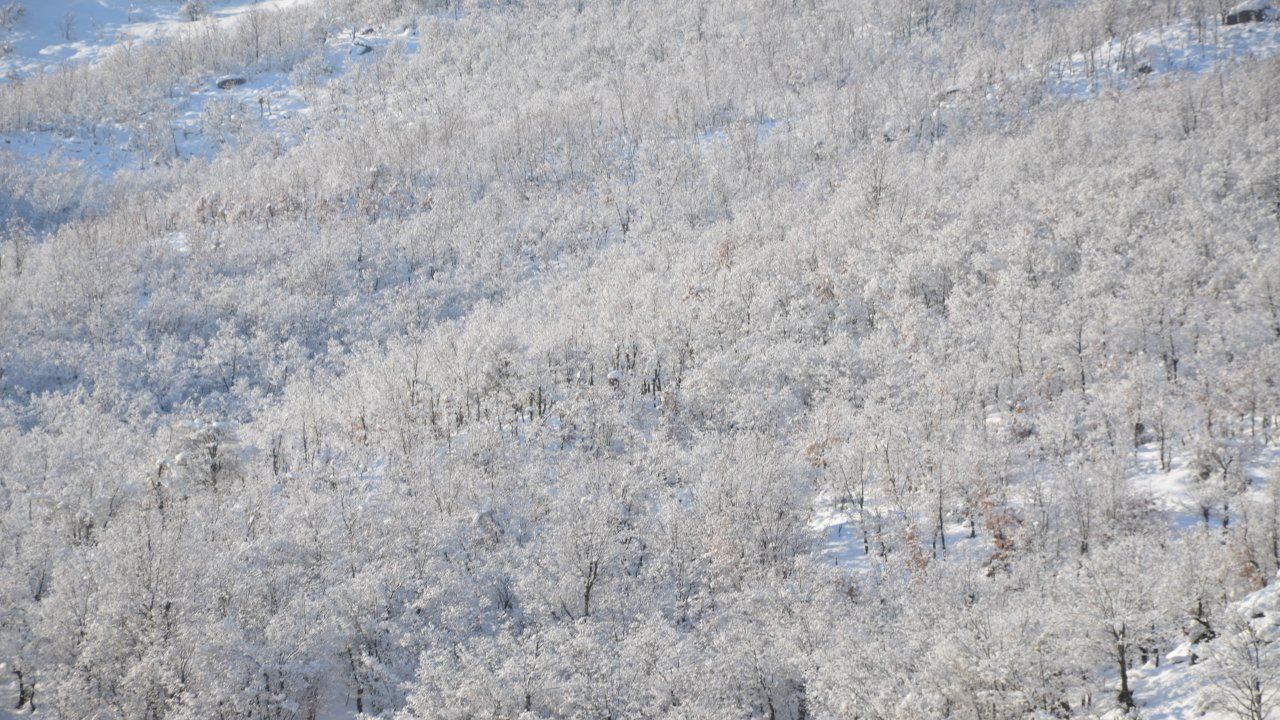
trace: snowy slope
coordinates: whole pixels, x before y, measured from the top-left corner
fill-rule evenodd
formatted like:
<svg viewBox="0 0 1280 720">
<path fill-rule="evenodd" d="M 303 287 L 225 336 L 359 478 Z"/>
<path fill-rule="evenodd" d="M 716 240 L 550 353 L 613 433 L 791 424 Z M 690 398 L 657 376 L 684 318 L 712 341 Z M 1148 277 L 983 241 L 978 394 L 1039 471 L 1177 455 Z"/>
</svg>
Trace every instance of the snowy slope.
<svg viewBox="0 0 1280 720">
<path fill-rule="evenodd" d="M 1165 661 L 1158 668 L 1151 664 L 1138 670 L 1133 676 L 1135 696 L 1142 700 L 1144 718 L 1155 720 L 1174 720 L 1191 717 L 1201 717 L 1211 720 L 1247 717 L 1247 706 L 1242 709 L 1237 684 L 1252 674 L 1263 680 L 1265 702 L 1270 705 L 1279 689 L 1275 684 L 1280 675 L 1280 581 L 1270 585 L 1248 596 L 1233 607 L 1238 632 L 1193 647 L 1184 644 L 1168 654 Z M 1256 666 L 1241 668 L 1241 654 L 1248 658 L 1248 644 L 1245 639 L 1252 634 L 1261 642 Z"/>
<path fill-rule="evenodd" d="M 1232 700 L 1242 649 L 1241 633 L 1254 632 L 1261 641 L 1258 658 L 1272 684 L 1264 693 L 1280 693 L 1280 619 L 1280 582 L 1276 581 L 1233 604 L 1219 622 L 1219 637 L 1196 644 L 1185 642 L 1166 654 L 1160 662 L 1152 661 L 1133 670 L 1130 679 L 1142 717 L 1163 720 L 1196 717 L 1219 720 L 1241 716 Z M 821 500 L 809 525 L 818 538 L 817 547 L 827 561 L 849 574 L 873 574 L 884 569 L 885 559 L 877 557 L 876 528 L 894 512 L 892 504 L 870 499 L 863 510 L 851 504 L 840 508 L 828 498 Z M 1167 473 L 1159 468 L 1157 444 L 1151 442 L 1136 449 L 1126 483 L 1132 496 L 1142 498 L 1180 535 L 1206 523 L 1200 497 L 1205 488 L 1194 475 L 1194 462 L 1191 457 L 1175 456 Z M 1270 486 L 1280 475 L 1280 446 L 1263 447 L 1241 471 L 1249 486 L 1233 503 L 1264 505 Z M 984 532 L 971 539 L 967 523 L 949 522 L 946 529 L 946 553 L 938 556 L 948 562 L 981 564 L 994 553 L 991 538 Z M 1210 509 L 1209 526 L 1216 529 L 1221 521 L 1221 506 Z M 1117 711 L 1103 717 L 1123 717 Z"/>
<path fill-rule="evenodd" d="M 0 58 L 0 76 L 16 71 L 24 73 L 53 68 L 64 62 L 97 62 L 122 42 L 152 40 L 172 35 L 194 25 L 190 16 L 183 14 L 183 3 L 154 0 L 29 0 L 23 4 L 25 11 L 9 31 L 0 31 L 0 41 L 8 44 L 9 52 Z M 268 10 L 306 3 L 312 0 L 211 0 L 204 3 L 208 14 L 199 20 L 225 24 L 230 23 L 251 10 Z"/>
<path fill-rule="evenodd" d="M 26 164 L 53 161 L 105 180 L 124 170 L 143 171 L 149 166 L 200 158 L 207 161 L 247 137 L 266 135 L 282 147 L 290 147 L 306 132 L 308 105 L 300 82 L 325 83 L 378 59 L 393 40 L 405 54 L 418 50 L 417 34 L 411 28 L 385 33 L 370 28 L 360 33 L 331 34 L 304 65 L 312 71 L 273 71 L 214 76 L 193 87 L 174 87 L 164 101 L 169 110 L 167 138 L 162 148 L 148 147 L 139 126 L 132 123 L 102 122 L 73 129 L 0 133 L 0 155 L 7 152 Z M 25 73 L 53 69 L 60 63 L 97 62 L 124 43 L 144 39 L 161 40 L 212 22 L 227 28 L 242 19 L 246 12 L 276 10 L 307 3 L 311 0 L 261 0 L 253 3 L 228 0 L 210 6 L 208 15 L 193 23 L 180 16 L 178 3 L 147 3 L 143 7 L 120 0 L 70 0 L 42 4 L 37 11 L 29 8 L 13 32 L 15 50 L 0 61 L 0 73 Z M 96 29 L 92 36 L 76 36 L 72 42 L 64 42 L 53 19 L 71 12 Z"/>
<path fill-rule="evenodd" d="M 1163 74 L 1215 72 L 1235 58 L 1271 56 L 1280 45 L 1280 23 L 1271 22 L 1214 29 L 1211 38 L 1188 22 L 1106 44 L 1063 61 L 1048 81 L 1051 91 L 1073 97 L 1091 97 L 1102 88 L 1136 87 Z M 222 87 L 213 79 L 168 98 L 173 153 L 164 163 L 214 159 L 224 148 L 233 147 L 248 132 L 269 134 L 287 145 L 306 133 L 310 98 L 301 86 L 300 72 L 245 72 L 242 82 Z M 11 31 L 12 52 L 1 61 L 7 69 L 33 73 L 62 63 L 97 62 L 129 39 L 163 39 L 193 25 L 179 15 L 180 2 L 123 3 L 112 0 L 39 3 Z M 25 162 L 53 158 L 74 164 L 106 181 L 131 170 L 143 171 L 157 163 L 153 149 L 141 146 L 136 126 L 117 123 L 73 130 L 17 132 L 0 135 L 0 162 L 7 151 Z M 1137 670 L 1134 691 L 1150 717 L 1233 717 L 1214 695 L 1224 676 L 1223 665 L 1212 660 L 1227 653 L 1226 640 L 1194 649 L 1205 661 L 1191 664 L 1189 646 L 1175 650 L 1166 662 Z M 1185 530 L 1204 521 L 1190 457 L 1175 457 L 1170 473 L 1157 468 L 1158 449 L 1149 444 L 1138 449 L 1126 480 L 1130 493 L 1148 500 L 1173 528 Z M 869 520 L 854 507 L 824 501 L 809 524 L 825 557 L 845 572 L 871 572 L 879 563 L 873 541 L 864 544 Z M 418 39 L 414 30 L 375 29 L 360 35 L 331 36 L 315 56 L 328 82 L 377 59 L 385 46 L 393 42 L 407 52 L 416 51 Z M 1273 585 L 1235 603 L 1243 624 L 1271 641 L 1267 657 L 1274 661 L 1280 648 L 1280 594 Z M 988 533 L 972 536 L 971 519 L 949 514 L 944 527 L 947 556 L 961 562 L 979 562 L 993 551 Z M 231 1 L 212 3 L 213 23 L 232 23 L 249 10 L 299 4 L 308 0 L 279 0 L 251 3 Z M 1260 494 L 1280 464 L 1280 448 L 1270 448 L 1252 460 L 1245 473 L 1253 481 L 1247 493 Z M 697 137 L 704 156 L 713 156 L 734 142 L 724 129 L 709 129 Z M 0 718 L 4 718 L 15 691 L 6 668 L 0 663 Z M 874 498 L 865 505 L 868 515 L 888 518 L 901 511 L 884 499 Z M 777 119 L 759 121 L 757 135 L 762 141 L 773 134 Z M 190 250 L 182 234 L 176 232 L 169 240 L 183 256 Z M 640 427 L 648 437 L 659 421 L 656 411 Z"/>
<path fill-rule="evenodd" d="M 1221 26 L 1213 17 L 1197 21 L 1188 19 L 1171 25 L 1143 30 L 1128 37 L 1114 37 L 1094 48 L 1065 57 L 1048 68 L 1045 85 L 1051 95 L 1087 97 L 1106 89 L 1128 89 L 1181 73 L 1200 74 L 1215 72 L 1243 59 L 1264 59 L 1275 55 L 1280 48 L 1280 22 L 1273 20 Z"/>
</svg>

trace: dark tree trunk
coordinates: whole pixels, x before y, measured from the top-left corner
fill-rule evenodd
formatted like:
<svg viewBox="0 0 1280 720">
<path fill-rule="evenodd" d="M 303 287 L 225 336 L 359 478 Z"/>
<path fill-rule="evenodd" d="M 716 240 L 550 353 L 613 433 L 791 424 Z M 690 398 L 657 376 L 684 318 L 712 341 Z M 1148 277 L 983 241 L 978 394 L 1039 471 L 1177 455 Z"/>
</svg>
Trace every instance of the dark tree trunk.
<svg viewBox="0 0 1280 720">
<path fill-rule="evenodd" d="M 1121 637 L 1116 643 L 1117 658 L 1120 681 L 1120 690 L 1117 696 L 1117 700 L 1127 711 L 1136 707 L 1133 698 L 1129 683 L 1127 668 L 1127 644 L 1123 639 L 1123 628 L 1120 633 Z"/>
<path fill-rule="evenodd" d="M 14 710 L 21 710 L 27 706 L 34 714 L 36 707 L 34 702 L 35 688 L 34 683 L 27 683 L 21 670 L 15 668 L 14 673 L 16 677 L 18 685 L 18 699 Z"/>
<path fill-rule="evenodd" d="M 590 605 L 593 588 L 598 578 L 599 564 L 598 560 L 592 559 L 589 564 L 583 592 L 583 617 L 589 617 L 591 613 Z"/>
</svg>

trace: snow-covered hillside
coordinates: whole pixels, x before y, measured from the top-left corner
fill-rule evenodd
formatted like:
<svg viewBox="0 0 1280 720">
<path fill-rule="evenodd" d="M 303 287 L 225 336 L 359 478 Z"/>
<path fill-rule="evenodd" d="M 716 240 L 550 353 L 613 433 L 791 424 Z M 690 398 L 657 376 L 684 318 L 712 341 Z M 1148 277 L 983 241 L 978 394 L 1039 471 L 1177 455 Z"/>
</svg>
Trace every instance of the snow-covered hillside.
<svg viewBox="0 0 1280 720">
<path fill-rule="evenodd" d="M 1140 27 L 1119 37 L 1112 36 L 1100 44 L 1048 65 L 1044 70 L 1046 87 L 1051 94 L 1086 97 L 1108 90 L 1124 90 L 1167 80 L 1167 75 L 1227 72 L 1243 61 L 1266 60 L 1280 51 L 1280 21 L 1268 2 L 1248 2 L 1233 9 L 1229 13 L 1257 12 L 1263 19 L 1227 25 L 1220 24 L 1212 17 L 1182 19 L 1155 27 Z"/>
<path fill-rule="evenodd" d="M 1273 578 L 1271 584 L 1245 597 L 1229 609 L 1226 629 L 1221 636 L 1194 644 L 1186 643 L 1174 649 L 1157 665 L 1153 659 L 1135 672 L 1134 693 L 1143 699 L 1143 717 L 1153 720 L 1176 720 L 1193 717 L 1208 720 L 1229 720 L 1237 718 L 1266 717 L 1274 706 L 1277 690 L 1275 679 L 1280 676 L 1280 578 Z"/>
<path fill-rule="evenodd" d="M 0 152 L 13 152 L 21 162 L 38 163 L 52 159 L 65 167 L 75 167 L 95 177 L 109 179 L 122 170 L 141 172 L 153 165 L 179 163 L 194 159 L 212 161 L 222 150 L 249 137 L 288 148 L 307 133 L 309 105 L 321 91 L 319 86 L 374 62 L 391 46 L 405 54 L 417 50 L 417 33 L 408 27 L 390 31 L 368 27 L 323 34 L 323 43 L 295 54 L 289 68 L 271 66 L 211 71 L 178 80 L 149 111 L 136 117 L 95 119 L 77 127 L 33 128 L 0 133 Z M 12 52 L 0 59 L 0 69 L 15 82 L 34 73 L 49 73 L 77 63 L 100 63 L 113 52 L 126 52 L 140 42 L 170 41 L 212 33 L 236 35 L 252 13 L 263 14 L 305 5 L 312 0 L 258 0 L 254 2 L 219 1 L 201 5 L 197 11 L 174 3 L 78 2 L 46 2 L 25 10 L 9 34 Z M 70 14 L 96 28 L 92 36 L 70 42 L 55 33 L 57 13 Z M 157 133 L 156 120 L 164 124 L 163 132 Z"/>
<path fill-rule="evenodd" d="M 229 27 L 251 11 L 264 12 L 309 2 L 314 0 L 194 0 L 190 3 L 167 0 L 29 0 L 8 4 L 13 8 L 8 26 L 0 30 L 0 41 L 6 49 L 0 56 L 0 76 L 17 77 L 53 70 L 66 63 L 98 62 L 121 47 L 162 40 L 183 32 L 196 34 L 206 24 Z"/>
<path fill-rule="evenodd" d="M 1263 717 L 1280 709 L 1280 152 L 1280 19 L 1266 0 L 1231 8 L 1192 0 L 804 0 L 212 0 L 0 2 L 0 718 L 596 718 L 788 720 Z"/>
<path fill-rule="evenodd" d="M 1270 708 L 1280 687 L 1275 681 L 1280 677 L 1280 578 L 1256 577 L 1256 581 L 1271 583 L 1249 594 L 1232 598 L 1224 612 L 1223 627 L 1210 636 L 1193 623 L 1175 644 L 1144 650 L 1130 677 L 1134 701 L 1142 717 L 1157 720 L 1197 717 L 1213 720 L 1246 717 L 1259 692 L 1264 706 Z M 1174 458 L 1168 471 L 1159 468 L 1159 448 L 1153 443 L 1136 448 L 1126 484 L 1132 495 L 1150 503 L 1176 536 L 1205 533 L 1226 538 L 1221 508 L 1215 508 L 1210 486 L 1195 476 L 1197 462 L 1191 457 Z M 821 535 L 819 550 L 828 561 L 846 573 L 875 576 L 893 565 L 881 554 L 888 550 L 883 533 L 895 511 L 891 498 L 880 496 L 864 497 L 859 504 L 847 500 L 841 510 L 830 496 L 822 498 L 811 527 Z M 1007 553 L 1008 544 L 956 517 L 945 525 L 945 541 L 940 534 L 916 553 L 917 566 L 932 562 L 969 563 L 992 573 Z M 1247 463 L 1240 476 L 1248 489 L 1235 500 L 1242 508 L 1264 508 L 1273 502 L 1280 479 L 1280 446 L 1271 446 Z M 1124 717 L 1119 710 L 1108 711 L 1105 700 L 1097 704 L 1105 717 Z M 1258 685 L 1255 693 L 1248 692 L 1254 680 Z M 1024 507 L 1019 512 L 1029 514 L 1033 509 Z"/>
</svg>

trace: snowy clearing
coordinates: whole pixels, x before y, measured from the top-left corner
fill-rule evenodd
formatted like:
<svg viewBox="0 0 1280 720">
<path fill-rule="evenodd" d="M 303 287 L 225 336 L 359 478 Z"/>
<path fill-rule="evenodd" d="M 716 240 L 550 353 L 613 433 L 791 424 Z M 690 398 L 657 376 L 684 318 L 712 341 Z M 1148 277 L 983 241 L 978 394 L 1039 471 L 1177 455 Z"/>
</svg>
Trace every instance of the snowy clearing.
<svg viewBox="0 0 1280 720">
<path fill-rule="evenodd" d="M 1267 59 L 1280 51 L 1280 22 L 1276 19 L 1225 25 L 1210 17 L 1197 20 L 1184 20 L 1168 26 L 1143 30 L 1122 38 L 1113 38 L 1085 52 L 1077 52 L 1047 68 L 1046 89 L 1053 95 L 1087 98 L 1103 91 L 1132 89 L 1181 74 L 1203 74 L 1221 72 L 1244 60 Z"/>
<path fill-rule="evenodd" d="M 314 0 L 210 0 L 192 5 L 201 7 L 197 15 L 183 14 L 183 3 L 140 0 L 36 0 L 23 3 L 25 11 L 7 32 L 0 32 L 0 41 L 7 44 L 8 52 L 0 55 L 0 78 L 15 72 L 22 74 L 52 70 L 65 63 L 96 63 L 123 44 L 153 41 L 171 37 L 182 32 L 198 32 L 203 22 L 229 27 L 248 12 L 277 10 L 309 3 Z"/>
</svg>

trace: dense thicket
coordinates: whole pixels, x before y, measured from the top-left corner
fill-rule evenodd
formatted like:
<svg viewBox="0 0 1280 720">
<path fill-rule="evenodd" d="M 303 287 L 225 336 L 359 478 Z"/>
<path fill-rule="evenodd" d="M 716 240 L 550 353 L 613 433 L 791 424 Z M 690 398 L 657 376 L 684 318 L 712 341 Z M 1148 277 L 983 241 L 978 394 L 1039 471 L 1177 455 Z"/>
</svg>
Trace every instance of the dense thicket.
<svg viewBox="0 0 1280 720">
<path fill-rule="evenodd" d="M 1280 555 L 1280 481 L 1259 492 L 1253 463 L 1280 435 L 1280 60 L 1255 60 L 1074 98 L 1045 92 L 1069 53 L 1190 15 L 1216 29 L 1218 8 L 1178 2 L 692 2 L 366 3 L 351 0 L 253 16 L 258 31 L 207 24 L 169 43 L 135 48 L 101 63 L 0 86 L 0 127 L 12 131 L 84 128 L 145 117 L 140 136 L 168 133 L 185 84 L 234 68 L 292 73 L 311 111 L 270 128 L 210 109 L 207 130 L 230 139 L 214 161 L 176 156 L 157 141 L 145 167 L 105 180 L 63 162 L 36 168 L 0 154 L 0 653 L 21 697 L 48 717 L 313 717 L 324 709 L 408 717 L 1000 717 L 1089 715 L 1128 702 L 1126 668 L 1187 639 L 1234 632 L 1221 610 L 1245 591 L 1274 580 Z M 1149 473 L 1192 463 L 1200 524 L 1173 533 L 1163 509 L 1133 481 L 1140 455 Z M 405 38 L 359 69 L 333 77 L 319 44 L 368 24 Z M 857 571 L 830 563 L 814 515 L 844 511 Z"/>
</svg>

